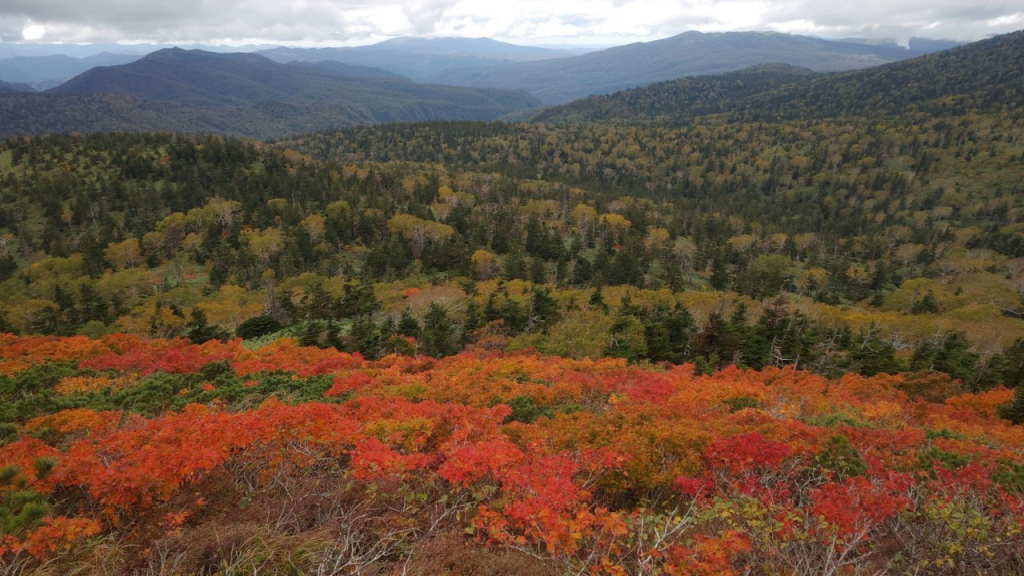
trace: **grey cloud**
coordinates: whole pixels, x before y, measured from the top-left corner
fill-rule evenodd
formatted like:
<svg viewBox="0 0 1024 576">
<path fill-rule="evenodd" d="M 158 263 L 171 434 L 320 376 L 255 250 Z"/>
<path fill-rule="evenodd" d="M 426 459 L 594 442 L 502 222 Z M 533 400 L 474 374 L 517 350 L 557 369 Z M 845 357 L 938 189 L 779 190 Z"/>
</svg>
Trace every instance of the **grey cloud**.
<svg viewBox="0 0 1024 576">
<path fill-rule="evenodd" d="M 6 39 L 12 37 L 17 40 L 21 40 L 22 36 L 21 32 L 24 25 L 24 17 L 11 16 L 0 13 L 0 38 L 4 39 L 4 41 L 10 41 Z"/>
<path fill-rule="evenodd" d="M 421 34 L 428 34 L 434 31 L 437 24 L 442 18 L 445 12 L 456 4 L 458 0 L 430 0 L 425 2 L 417 2 L 405 7 L 403 11 L 416 33 Z"/>
<path fill-rule="evenodd" d="M 0 10 L 0 18 L 12 19 L 19 17 L 23 23 L 29 21 L 45 26 L 48 31 L 47 41 L 115 41 L 123 39 L 163 41 L 198 41 L 233 38 L 263 38 L 281 41 L 297 41 L 335 37 L 346 28 L 345 10 L 364 7 L 359 1 L 309 0 L 298 4 L 269 0 L 250 1 L 242 0 L 223 0 L 212 2 L 201 0 L 152 0 L 146 3 L 135 0 L 55 0 L 43 2 L 36 0 L 4 0 Z M 59 33 L 62 38 L 53 38 L 53 33 Z"/>
<path fill-rule="evenodd" d="M 94 0 L 90 1 L 72 0 L 5 0 L 0 11 L 6 14 L 20 15 L 38 22 L 62 22 L 92 25 L 116 26 L 122 24 L 144 24 L 165 23 L 190 19 L 192 15 L 201 14 L 204 3 L 200 0 L 186 0 L 143 2 L 128 0 Z"/>
<path fill-rule="evenodd" d="M 801 21 L 808 21 L 828 32 L 851 35 L 905 37 L 916 36 L 942 37 L 959 40 L 976 40 L 990 34 L 1013 31 L 1014 26 L 1010 24 L 998 30 L 989 25 L 990 20 L 1003 16 L 1008 16 L 1024 11 L 1024 2 L 1013 3 L 967 3 L 962 0 L 860 0 L 853 2 L 846 0 L 788 0 L 773 2 L 763 16 L 763 24 L 768 27 L 779 26 Z"/>
<path fill-rule="evenodd" d="M 457 0 L 295 0 L 0 0 L 0 41 L 21 40 L 21 31 L 29 21 L 46 27 L 47 34 L 42 41 L 115 42 L 119 40 L 174 41 L 249 40 L 287 42 L 347 41 L 400 34 L 430 35 L 440 30 L 472 29 L 467 23 L 488 21 L 487 4 L 471 13 Z M 915 36 L 971 40 L 1024 27 L 1024 22 L 1007 17 L 1024 11 L 1024 0 L 791 0 L 767 0 L 767 8 L 755 28 L 828 36 L 862 36 L 904 38 Z M 567 27 L 566 34 L 585 39 L 596 28 L 608 25 L 606 18 L 560 6 L 558 0 L 516 0 L 523 3 L 522 18 L 507 25 L 504 35 L 500 31 L 494 35 L 528 41 L 533 32 L 555 21 Z M 726 17 L 709 15 L 706 0 L 679 0 L 678 9 L 662 14 L 646 14 L 637 29 L 648 31 L 652 37 L 663 37 L 694 29 L 733 29 Z M 600 0 L 621 14 L 641 9 L 642 4 L 632 0 Z M 989 23 L 1000 16 L 1006 23 L 996 27 Z M 374 11 L 390 5 L 388 17 Z M 719 7 L 727 3 L 716 0 L 714 6 Z"/>
</svg>

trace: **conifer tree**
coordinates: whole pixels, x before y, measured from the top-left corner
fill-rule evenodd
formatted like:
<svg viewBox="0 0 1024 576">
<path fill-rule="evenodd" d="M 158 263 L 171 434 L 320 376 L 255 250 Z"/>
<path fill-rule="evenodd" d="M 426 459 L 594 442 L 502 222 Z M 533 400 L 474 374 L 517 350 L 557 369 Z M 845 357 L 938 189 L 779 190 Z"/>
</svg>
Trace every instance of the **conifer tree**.
<svg viewBox="0 0 1024 576">
<path fill-rule="evenodd" d="M 439 358 L 457 353 L 458 349 L 457 331 L 455 325 L 449 318 L 445 307 L 432 302 L 424 318 L 424 326 L 420 340 L 426 355 Z"/>
</svg>

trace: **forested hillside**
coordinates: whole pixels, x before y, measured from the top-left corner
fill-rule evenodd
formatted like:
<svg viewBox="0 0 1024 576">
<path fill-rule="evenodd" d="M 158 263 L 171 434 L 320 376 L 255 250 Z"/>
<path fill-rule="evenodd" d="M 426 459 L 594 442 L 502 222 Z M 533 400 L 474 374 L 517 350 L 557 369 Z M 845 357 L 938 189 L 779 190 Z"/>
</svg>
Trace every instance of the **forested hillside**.
<svg viewBox="0 0 1024 576">
<path fill-rule="evenodd" d="M 0 198 L 0 224 L 6 229 L 0 289 L 9 330 L 55 333 L 126 331 L 162 336 L 218 337 L 265 313 L 308 343 L 337 346 L 373 357 L 409 347 L 403 337 L 417 338 L 427 355 L 445 355 L 481 339 L 563 355 L 699 362 L 708 369 L 733 363 L 754 367 L 794 364 L 827 373 L 939 369 L 977 385 L 1019 379 L 1024 246 L 1018 224 L 1023 151 L 1019 122 L 997 116 L 888 127 L 867 123 L 695 123 L 685 128 L 579 126 L 567 128 L 475 123 L 397 125 L 319 134 L 271 146 L 214 138 L 122 135 L 11 140 L 3 153 L 5 192 Z"/>
<path fill-rule="evenodd" d="M 762 64 L 731 73 L 694 76 L 600 96 L 592 96 L 563 105 L 546 107 L 528 119 L 534 122 L 563 123 L 572 122 L 642 122 L 656 119 L 662 122 L 719 113 L 743 107 L 751 97 L 792 84 L 805 83 L 818 75 L 809 69 L 781 64 Z"/>
</svg>

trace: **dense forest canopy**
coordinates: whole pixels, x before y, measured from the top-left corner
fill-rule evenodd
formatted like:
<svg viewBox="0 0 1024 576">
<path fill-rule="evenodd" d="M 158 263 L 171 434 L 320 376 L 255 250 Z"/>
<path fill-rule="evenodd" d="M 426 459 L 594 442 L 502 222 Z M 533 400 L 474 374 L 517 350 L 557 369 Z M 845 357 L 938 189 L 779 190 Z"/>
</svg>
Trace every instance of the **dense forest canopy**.
<svg viewBox="0 0 1024 576">
<path fill-rule="evenodd" d="M 266 315 L 321 344 L 333 343 L 374 356 L 402 346 L 396 335 L 422 336 L 438 323 L 451 324 L 447 342 L 430 346 L 430 354 L 446 354 L 494 331 L 515 345 L 577 357 L 613 354 L 633 358 L 757 366 L 792 363 L 831 373 L 865 369 L 855 350 L 877 340 L 889 371 L 938 368 L 980 381 L 1014 380 L 1019 370 L 1024 250 L 1021 235 L 1022 124 L 1012 116 L 994 114 L 950 118 L 736 123 L 710 118 L 673 127 L 462 123 L 401 124 L 312 134 L 269 145 L 207 136 L 99 135 L 10 140 L 0 157 L 5 169 L 0 221 L 4 227 L 3 298 L 9 330 L 54 333 L 124 330 L 160 336 L 186 335 L 204 321 L 230 332 L 250 318 Z M 567 340 L 583 324 L 591 329 Z"/>
</svg>

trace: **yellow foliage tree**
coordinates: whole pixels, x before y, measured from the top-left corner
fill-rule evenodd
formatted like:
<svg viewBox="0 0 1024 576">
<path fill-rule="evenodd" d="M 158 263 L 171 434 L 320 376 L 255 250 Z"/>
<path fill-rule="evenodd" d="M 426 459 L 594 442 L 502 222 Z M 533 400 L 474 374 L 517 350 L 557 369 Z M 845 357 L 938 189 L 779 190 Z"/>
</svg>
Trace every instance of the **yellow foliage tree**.
<svg viewBox="0 0 1024 576">
<path fill-rule="evenodd" d="M 498 269 L 498 262 L 496 256 L 492 253 L 483 249 L 478 249 L 473 254 L 471 258 L 474 276 L 478 280 L 490 280 L 496 276 Z"/>
<path fill-rule="evenodd" d="M 301 221 L 300 225 L 309 236 L 312 244 L 316 245 L 324 235 L 326 227 L 326 221 L 323 215 L 312 213 Z"/>
<path fill-rule="evenodd" d="M 134 238 L 130 238 L 121 242 L 111 242 L 104 251 L 105 259 L 113 266 L 115 270 L 121 270 L 129 268 L 133 268 L 143 261 L 143 254 L 138 240 Z"/>
<path fill-rule="evenodd" d="M 265 265 L 271 258 L 283 248 L 284 242 L 284 236 L 280 229 L 274 228 L 263 229 L 265 230 L 246 229 L 241 232 L 241 240 L 258 260 Z"/>
</svg>

